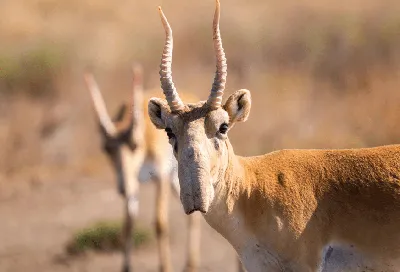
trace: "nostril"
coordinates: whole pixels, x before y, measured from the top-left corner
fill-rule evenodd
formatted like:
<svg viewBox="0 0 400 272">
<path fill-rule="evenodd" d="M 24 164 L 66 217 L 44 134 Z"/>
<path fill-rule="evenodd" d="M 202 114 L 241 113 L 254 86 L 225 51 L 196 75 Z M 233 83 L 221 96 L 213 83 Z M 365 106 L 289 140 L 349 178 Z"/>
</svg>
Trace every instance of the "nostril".
<svg viewBox="0 0 400 272">
<path fill-rule="evenodd" d="M 186 150 L 186 157 L 189 159 L 193 159 L 194 157 L 195 151 L 194 153 L 194 148 L 192 147 L 187 147 Z"/>
<path fill-rule="evenodd" d="M 190 215 L 196 211 L 197 210 L 193 209 L 189 211 L 188 210 L 187 215 Z"/>
</svg>

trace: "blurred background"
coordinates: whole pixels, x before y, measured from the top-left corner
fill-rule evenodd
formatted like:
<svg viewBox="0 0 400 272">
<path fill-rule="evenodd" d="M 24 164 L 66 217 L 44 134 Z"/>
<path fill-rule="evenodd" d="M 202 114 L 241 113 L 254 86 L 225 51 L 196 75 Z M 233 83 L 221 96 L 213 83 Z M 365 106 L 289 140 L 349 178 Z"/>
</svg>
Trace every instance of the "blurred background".
<svg viewBox="0 0 400 272">
<path fill-rule="evenodd" d="M 153 89 L 159 86 L 158 73 L 164 35 L 156 7 L 161 4 L 174 32 L 174 80 L 178 89 L 193 92 L 205 100 L 211 87 L 215 69 L 211 27 L 215 1 L 139 0 L 1 0 L 0 6 L 0 271 L 120 271 L 120 253 L 85 253 L 84 257 L 74 258 L 65 253 L 65 246 L 80 229 L 100 220 L 119 220 L 122 215 L 122 201 L 117 194 L 112 168 L 100 149 L 100 140 L 90 98 L 82 79 L 82 73 L 88 67 L 93 71 L 101 87 L 110 113 L 114 114 L 122 101 L 128 98 L 131 88 L 131 63 L 138 60 L 144 67 L 146 88 Z M 257 155 L 283 148 L 346 148 L 367 147 L 400 142 L 400 2 L 393 0 L 296 0 L 222 0 L 221 31 L 228 62 L 228 80 L 225 98 L 236 89 L 246 88 L 252 92 L 253 104 L 249 121 L 235 127 L 229 135 L 238 155 Z M 149 241 L 139 249 L 134 264 L 135 271 L 156 271 L 158 261 L 155 240 L 151 239 L 154 205 L 154 185 L 143 185 L 141 199 L 140 224 L 149 231 Z M 202 271 L 235 271 L 234 252 L 220 236 L 203 223 Z M 171 244 L 173 248 L 174 267 L 179 271 L 185 259 L 186 219 L 177 200 L 173 198 L 171 208 Z"/>
</svg>

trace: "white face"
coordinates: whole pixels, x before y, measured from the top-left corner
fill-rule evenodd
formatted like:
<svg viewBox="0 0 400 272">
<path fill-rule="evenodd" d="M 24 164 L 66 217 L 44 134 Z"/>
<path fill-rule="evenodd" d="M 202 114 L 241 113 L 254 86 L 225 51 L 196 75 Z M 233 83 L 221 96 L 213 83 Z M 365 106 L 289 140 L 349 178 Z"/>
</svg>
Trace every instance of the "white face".
<svg viewBox="0 0 400 272">
<path fill-rule="evenodd" d="M 227 138 L 227 133 L 229 121 L 229 117 L 226 111 L 222 109 L 211 111 L 206 111 L 203 106 L 199 107 L 194 107 L 184 115 L 172 116 L 166 119 L 166 130 L 169 137 L 169 141 L 174 150 L 174 154 L 178 162 L 178 173 L 181 189 L 181 201 L 187 214 L 197 211 L 206 213 L 214 197 L 214 181 L 218 179 L 219 166 Z"/>
<path fill-rule="evenodd" d="M 152 121 L 157 128 L 166 130 L 170 143 L 174 150 L 174 154 L 178 162 L 178 173 L 181 192 L 181 201 L 186 213 L 189 214 L 195 211 L 206 213 L 214 197 L 214 186 L 217 181 L 223 178 L 224 170 L 222 166 L 227 157 L 227 146 L 225 142 L 228 141 L 227 133 L 230 127 L 237 121 L 244 121 L 247 117 L 251 103 L 250 93 L 246 90 L 240 90 L 231 96 L 224 108 L 219 108 L 215 110 L 211 110 L 207 104 L 203 102 L 196 104 L 187 104 L 184 111 L 178 114 L 171 113 L 165 100 L 154 98 L 149 101 L 149 114 Z"/>
</svg>

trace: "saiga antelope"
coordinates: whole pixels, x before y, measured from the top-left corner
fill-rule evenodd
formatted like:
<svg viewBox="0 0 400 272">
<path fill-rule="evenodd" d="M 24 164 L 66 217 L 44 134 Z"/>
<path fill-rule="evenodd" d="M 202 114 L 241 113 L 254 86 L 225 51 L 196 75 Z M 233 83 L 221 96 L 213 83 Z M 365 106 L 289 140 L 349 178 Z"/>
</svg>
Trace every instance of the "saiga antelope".
<svg viewBox="0 0 400 272">
<path fill-rule="evenodd" d="M 156 182 L 156 230 L 160 263 L 160 271 L 172 272 L 169 243 L 168 226 L 168 209 L 169 187 L 171 182 L 175 192 L 179 196 L 179 187 L 177 179 L 176 164 L 166 136 L 152 125 L 147 114 L 143 114 L 147 109 L 147 103 L 143 100 L 142 71 L 140 65 L 135 65 L 133 71 L 133 89 L 130 100 L 121 106 L 113 122 L 106 109 L 105 103 L 98 86 L 92 74 L 86 73 L 85 78 L 86 85 L 90 92 L 95 110 L 99 121 L 103 149 L 109 158 L 114 168 L 117 178 L 118 191 L 125 201 L 125 218 L 123 228 L 124 254 L 123 271 L 130 271 L 131 238 L 134 228 L 138 210 L 139 181 L 143 182 L 151 179 Z M 196 271 L 199 264 L 200 228 L 199 215 L 188 217 L 188 240 L 187 259 L 185 271 Z"/>
<path fill-rule="evenodd" d="M 161 84 L 166 100 L 157 98 L 150 99 L 148 107 L 151 120 L 156 127 L 166 131 L 177 161 L 182 204 L 186 214 L 200 211 L 210 226 L 227 239 L 237 252 L 248 272 L 275 271 L 317 271 L 321 264 L 323 250 L 329 245 L 349 246 L 353 252 L 362 254 L 367 260 L 374 260 L 374 271 L 400 271 L 400 145 L 391 145 L 372 148 L 337 150 L 283 150 L 256 157 L 236 156 L 227 136 L 228 131 L 238 122 L 244 122 L 248 118 L 251 106 L 250 92 L 244 89 L 234 92 L 222 106 L 222 100 L 227 74 L 227 66 L 219 29 L 220 3 L 216 0 L 216 8 L 213 25 L 213 39 L 217 62 L 217 70 L 208 100 L 193 104 L 183 103 L 172 81 L 171 70 L 172 55 L 167 42 L 164 48 L 161 70 Z M 164 27 L 168 25 L 160 7 L 160 12 Z"/>
</svg>

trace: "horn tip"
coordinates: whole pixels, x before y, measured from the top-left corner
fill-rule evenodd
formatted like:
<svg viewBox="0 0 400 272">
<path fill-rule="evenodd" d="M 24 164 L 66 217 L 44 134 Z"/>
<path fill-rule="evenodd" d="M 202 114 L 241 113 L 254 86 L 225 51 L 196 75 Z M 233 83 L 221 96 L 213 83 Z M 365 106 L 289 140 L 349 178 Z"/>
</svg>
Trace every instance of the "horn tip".
<svg viewBox="0 0 400 272">
<path fill-rule="evenodd" d="M 88 71 L 85 71 L 83 75 L 84 79 L 86 82 L 90 82 L 94 80 L 92 79 L 94 78 L 92 73 Z"/>
<path fill-rule="evenodd" d="M 142 85 L 143 83 L 143 68 L 141 64 L 137 62 L 136 62 L 132 64 L 133 82 L 134 88 Z"/>
<path fill-rule="evenodd" d="M 92 74 L 91 69 L 87 68 L 86 67 L 83 71 L 83 74 L 86 78 L 86 76 L 90 76 Z"/>
<path fill-rule="evenodd" d="M 134 74 L 141 74 L 143 70 L 143 66 L 139 63 L 138 62 L 134 62 L 132 65 L 132 70 Z"/>
<path fill-rule="evenodd" d="M 163 21 L 164 19 L 165 21 L 165 16 L 162 10 L 161 6 L 158 6 L 158 10 L 159 14 Z"/>
</svg>

